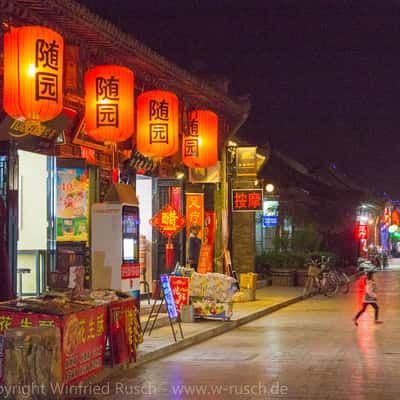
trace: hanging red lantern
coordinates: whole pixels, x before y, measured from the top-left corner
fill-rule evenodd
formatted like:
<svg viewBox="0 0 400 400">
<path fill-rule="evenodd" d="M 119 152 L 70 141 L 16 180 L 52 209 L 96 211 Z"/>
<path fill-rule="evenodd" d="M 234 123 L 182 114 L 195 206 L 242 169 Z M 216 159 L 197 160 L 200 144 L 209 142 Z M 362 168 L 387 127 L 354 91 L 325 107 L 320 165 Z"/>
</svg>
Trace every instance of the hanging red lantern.
<svg viewBox="0 0 400 400">
<path fill-rule="evenodd" d="M 189 132 L 183 136 L 182 157 L 183 163 L 190 168 L 205 168 L 210 167 L 216 164 L 218 160 L 218 117 L 214 112 L 205 110 L 196 110 L 189 113 Z"/>
<path fill-rule="evenodd" d="M 100 142 L 109 143 L 116 143 L 121 142 L 127 139 L 133 134 L 134 96 L 134 75 L 132 71 L 125 67 L 114 65 L 104 65 L 95 67 L 86 72 L 85 77 L 85 101 L 86 113 L 85 111 L 86 133 L 92 138 Z"/>
<path fill-rule="evenodd" d="M 27 26 L 18 28 L 13 28 L 4 35 L 4 76 L 3 107 L 7 114 L 16 119 L 21 118 L 30 121 L 44 122 L 55 118 L 63 110 L 63 39 L 61 35 L 47 28 L 39 26 Z"/>
<path fill-rule="evenodd" d="M 171 92 L 159 90 L 155 90 L 142 93 L 137 99 L 137 148 L 140 153 L 148 157 L 161 158 L 170 156 L 176 153 L 179 147 L 179 104 L 177 96 Z"/>
</svg>

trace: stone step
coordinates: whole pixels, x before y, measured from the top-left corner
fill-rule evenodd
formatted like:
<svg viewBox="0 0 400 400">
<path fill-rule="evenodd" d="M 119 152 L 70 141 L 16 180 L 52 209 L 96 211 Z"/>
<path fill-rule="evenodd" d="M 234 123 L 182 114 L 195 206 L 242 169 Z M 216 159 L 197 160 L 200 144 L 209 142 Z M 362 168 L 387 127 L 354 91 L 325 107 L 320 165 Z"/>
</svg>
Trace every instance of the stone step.
<svg viewBox="0 0 400 400">
<path fill-rule="evenodd" d="M 169 324 L 169 320 L 168 315 L 167 313 L 160 313 L 157 318 L 154 328 L 158 328 L 166 326 Z M 148 320 L 148 315 L 141 315 L 140 318 L 142 329 L 144 330 L 145 327 Z M 148 324 L 147 332 L 150 328 L 152 323 L 153 323 L 153 319 L 149 321 L 149 326 Z M 145 333 L 148 334 L 148 332 Z"/>
</svg>

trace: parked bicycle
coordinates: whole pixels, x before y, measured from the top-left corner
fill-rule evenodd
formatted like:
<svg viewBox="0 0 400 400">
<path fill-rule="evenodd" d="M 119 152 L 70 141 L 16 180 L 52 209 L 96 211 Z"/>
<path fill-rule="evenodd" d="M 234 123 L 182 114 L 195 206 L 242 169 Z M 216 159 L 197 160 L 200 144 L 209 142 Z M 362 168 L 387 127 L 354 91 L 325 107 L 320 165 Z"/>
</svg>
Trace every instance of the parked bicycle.
<svg viewBox="0 0 400 400">
<path fill-rule="evenodd" d="M 320 257 L 311 259 L 308 264 L 308 275 L 304 290 L 304 295 L 311 294 L 313 289 L 320 293 L 330 297 L 334 296 L 339 290 L 346 295 L 350 289 L 350 279 L 344 271 L 334 269 L 329 266 L 329 257 L 320 256 Z"/>
</svg>

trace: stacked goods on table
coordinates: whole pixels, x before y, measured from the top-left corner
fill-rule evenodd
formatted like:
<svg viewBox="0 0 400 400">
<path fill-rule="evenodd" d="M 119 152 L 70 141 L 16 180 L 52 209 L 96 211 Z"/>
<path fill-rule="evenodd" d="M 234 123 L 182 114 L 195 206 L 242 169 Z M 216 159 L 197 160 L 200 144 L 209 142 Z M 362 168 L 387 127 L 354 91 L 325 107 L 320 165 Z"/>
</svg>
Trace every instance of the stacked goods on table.
<svg viewBox="0 0 400 400">
<path fill-rule="evenodd" d="M 177 263 L 174 270 L 171 274 L 171 275 L 175 276 L 179 276 L 190 277 L 196 271 L 192 268 L 183 266 L 178 263 Z"/>
<path fill-rule="evenodd" d="M 199 317 L 216 318 L 229 319 L 232 315 L 232 299 L 237 288 L 235 279 L 227 275 L 216 273 L 209 273 L 205 274 L 193 273 L 191 277 L 189 291 L 195 315 Z"/>
</svg>

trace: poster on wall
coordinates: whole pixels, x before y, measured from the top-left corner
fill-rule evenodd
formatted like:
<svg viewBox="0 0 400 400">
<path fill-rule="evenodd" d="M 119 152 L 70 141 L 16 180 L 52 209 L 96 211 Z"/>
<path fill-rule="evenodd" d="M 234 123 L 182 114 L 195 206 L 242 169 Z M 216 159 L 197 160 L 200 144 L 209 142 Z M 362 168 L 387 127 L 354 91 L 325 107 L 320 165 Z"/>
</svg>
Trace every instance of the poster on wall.
<svg viewBox="0 0 400 400">
<path fill-rule="evenodd" d="M 88 173 L 86 168 L 57 168 L 57 198 L 56 209 L 57 231 L 57 241 L 88 241 L 89 208 L 88 193 Z"/>
</svg>

